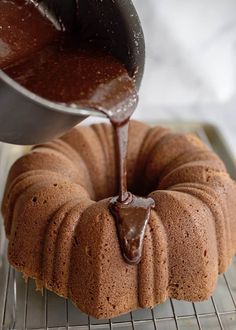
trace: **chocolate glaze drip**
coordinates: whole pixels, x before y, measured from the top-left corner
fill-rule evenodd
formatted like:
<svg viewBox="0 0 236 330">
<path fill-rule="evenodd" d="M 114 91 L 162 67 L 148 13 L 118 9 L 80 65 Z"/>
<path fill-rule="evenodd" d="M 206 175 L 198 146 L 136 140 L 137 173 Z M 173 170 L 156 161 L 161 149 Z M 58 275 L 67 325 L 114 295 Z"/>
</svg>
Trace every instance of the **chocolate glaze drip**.
<svg viewBox="0 0 236 330">
<path fill-rule="evenodd" d="M 117 157 L 119 164 L 119 195 L 118 202 L 122 204 L 122 203 L 126 204 L 129 199 L 130 201 L 130 196 L 127 189 L 127 151 L 128 137 L 129 121 L 128 121 L 121 126 L 118 126 L 113 123 L 113 125 L 115 133 L 116 142 L 115 143 L 117 149 L 118 157 Z"/>
<path fill-rule="evenodd" d="M 124 258 L 128 263 L 132 264 L 136 264 L 140 262 L 142 255 L 143 242 L 146 228 L 150 217 L 151 207 L 152 209 L 155 205 L 153 198 L 144 198 L 135 196 L 127 192 L 127 200 L 120 202 L 118 198 L 113 198 L 110 205 L 110 209 L 116 220 L 116 224 L 121 246 Z"/>
<path fill-rule="evenodd" d="M 117 230 L 121 248 L 125 260 L 131 264 L 138 264 L 141 259 L 145 231 L 154 202 L 151 198 L 143 198 L 132 195 L 127 189 L 127 156 L 129 120 L 137 105 L 138 98 L 133 79 L 129 77 L 128 73 L 123 64 L 116 59 L 101 47 L 96 46 L 97 42 L 78 43 L 78 39 L 66 33 L 56 31 L 50 23 L 31 5 L 27 5 L 23 0 L 9 1 L 5 0 L 0 3 L 1 34 L 0 39 L 0 68 L 19 83 L 36 94 L 53 101 L 67 103 L 90 109 L 95 109 L 104 113 L 109 119 L 114 128 L 115 144 L 117 151 L 117 165 L 119 173 L 119 196 L 111 199 L 110 209 L 116 221 Z M 15 38 L 17 32 L 19 37 Z"/>
</svg>

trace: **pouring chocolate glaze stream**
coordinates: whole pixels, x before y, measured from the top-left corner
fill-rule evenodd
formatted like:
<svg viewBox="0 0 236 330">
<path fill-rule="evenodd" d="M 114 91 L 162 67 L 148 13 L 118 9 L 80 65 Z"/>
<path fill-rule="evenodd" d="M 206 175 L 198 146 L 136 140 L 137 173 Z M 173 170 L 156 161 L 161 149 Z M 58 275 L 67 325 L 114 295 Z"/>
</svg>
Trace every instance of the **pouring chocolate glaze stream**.
<svg viewBox="0 0 236 330">
<path fill-rule="evenodd" d="M 119 171 L 119 196 L 111 200 L 110 209 L 116 220 L 116 224 L 121 247 L 125 260 L 133 265 L 141 260 L 142 249 L 145 230 L 150 216 L 150 211 L 155 202 L 150 198 L 144 198 L 133 196 L 127 189 L 127 177 L 126 168 L 129 120 L 137 105 L 138 99 L 134 79 L 129 77 L 128 73 L 124 66 L 107 51 L 107 47 L 99 41 L 99 48 L 97 44 L 98 39 L 90 39 L 86 42 L 77 39 L 73 33 L 69 35 L 64 32 L 56 32 L 52 34 L 52 38 L 39 40 L 36 50 L 23 54 L 20 49 L 17 60 L 9 63 L 3 59 L 1 64 L 4 71 L 22 86 L 36 94 L 48 100 L 63 103 L 67 106 L 74 106 L 75 110 L 79 108 L 101 111 L 109 118 L 114 129 Z M 33 10 L 31 5 L 30 9 L 31 17 L 29 24 L 37 18 L 42 26 L 51 33 L 52 28 L 42 16 L 40 21 L 37 10 Z M 22 2 L 24 0 L 16 0 L 16 3 Z M 7 5 L 10 1 L 4 1 Z"/>
</svg>

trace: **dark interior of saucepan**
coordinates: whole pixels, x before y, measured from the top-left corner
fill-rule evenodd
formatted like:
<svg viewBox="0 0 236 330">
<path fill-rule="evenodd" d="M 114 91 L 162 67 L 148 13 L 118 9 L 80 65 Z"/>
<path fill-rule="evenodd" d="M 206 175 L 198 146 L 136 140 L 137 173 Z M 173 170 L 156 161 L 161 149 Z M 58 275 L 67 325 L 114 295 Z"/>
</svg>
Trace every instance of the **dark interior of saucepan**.
<svg viewBox="0 0 236 330">
<path fill-rule="evenodd" d="M 103 44 L 118 58 L 125 64 L 131 76 L 136 75 L 136 83 L 138 88 L 142 79 L 145 53 L 144 39 L 142 29 L 136 12 L 131 1 L 127 0 L 114 1 L 108 0 L 57 0 L 37 0 L 38 3 L 51 15 L 57 18 L 58 22 L 68 31 L 78 34 L 78 39 L 87 40 L 89 39 L 98 40 L 99 44 Z"/>
</svg>

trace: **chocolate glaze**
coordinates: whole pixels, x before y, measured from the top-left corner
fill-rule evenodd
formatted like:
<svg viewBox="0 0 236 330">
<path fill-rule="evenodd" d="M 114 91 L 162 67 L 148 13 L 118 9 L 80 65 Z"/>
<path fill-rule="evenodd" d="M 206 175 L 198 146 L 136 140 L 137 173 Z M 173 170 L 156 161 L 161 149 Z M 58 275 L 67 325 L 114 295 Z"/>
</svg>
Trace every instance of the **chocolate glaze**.
<svg viewBox="0 0 236 330">
<path fill-rule="evenodd" d="M 31 91 L 45 98 L 55 102 L 68 103 L 76 103 L 81 107 L 96 109 L 105 111 L 115 102 L 119 104 L 123 102 L 133 88 L 133 83 L 123 65 L 111 55 L 96 47 L 91 44 L 79 44 L 75 38 L 67 38 L 63 34 L 52 43 L 46 46 L 42 49 L 34 53 L 34 55 L 19 61 L 4 68 L 6 73 L 20 84 Z"/>
<path fill-rule="evenodd" d="M 150 217 L 151 207 L 152 209 L 155 205 L 153 198 L 144 198 L 135 196 L 127 192 L 127 200 L 120 202 L 118 198 L 113 198 L 111 202 L 110 208 L 112 213 L 116 220 L 116 224 L 121 246 L 125 260 L 131 264 L 136 264 L 140 262 L 142 255 L 143 242 L 146 228 Z"/>
<path fill-rule="evenodd" d="M 42 19 L 41 13 L 37 11 L 33 5 L 23 0 L 1 0 L 0 3 L 0 69 L 20 59 L 33 54 L 36 50 L 40 49 L 52 41 L 58 33 L 58 32 L 47 19 Z"/>
<path fill-rule="evenodd" d="M 56 31 L 50 23 L 31 5 L 27 4 L 22 0 L 15 0 L 15 2 L 7 1 L 0 2 L 0 18 L 2 26 L 0 37 L 0 67 L 11 77 L 26 88 L 39 95 L 49 100 L 77 105 L 81 108 L 95 109 L 104 113 L 109 119 L 114 128 L 115 142 L 117 153 L 117 165 L 119 173 L 119 196 L 111 199 L 110 209 L 116 221 L 117 230 L 122 252 L 126 261 L 131 264 L 136 264 L 140 262 L 141 258 L 145 231 L 154 202 L 151 198 L 143 198 L 132 195 L 127 189 L 127 173 L 126 168 L 128 141 L 129 120 L 137 105 L 138 99 L 134 81 L 129 75 L 123 64 L 102 48 L 97 46 L 97 41 L 79 42 L 78 38 L 63 32 Z"/>
</svg>

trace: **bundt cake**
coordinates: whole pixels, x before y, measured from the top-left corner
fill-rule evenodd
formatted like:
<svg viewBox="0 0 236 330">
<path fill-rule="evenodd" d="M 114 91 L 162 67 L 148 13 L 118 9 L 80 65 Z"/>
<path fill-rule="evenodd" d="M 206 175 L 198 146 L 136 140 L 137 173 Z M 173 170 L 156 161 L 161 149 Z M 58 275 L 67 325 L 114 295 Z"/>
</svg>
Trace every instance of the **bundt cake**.
<svg viewBox="0 0 236 330">
<path fill-rule="evenodd" d="M 75 128 L 61 138 L 49 143 L 35 146 L 30 153 L 17 160 L 10 170 L 2 206 L 7 236 L 9 240 L 8 254 L 10 263 L 26 277 L 35 279 L 39 289 L 45 287 L 63 297 L 67 297 L 84 312 L 97 318 L 110 318 L 140 307 L 145 308 L 163 302 L 169 297 L 191 301 L 200 301 L 208 298 L 215 288 L 218 274 L 223 272 L 227 269 L 236 250 L 236 184 L 229 176 L 222 161 L 193 134 L 176 134 L 165 128 L 149 126 L 133 120 L 130 124 L 127 167 L 129 190 L 137 195 L 153 197 L 155 206 L 146 229 L 141 262 L 137 265 L 129 265 L 122 257 L 114 219 L 109 210 L 110 198 L 118 193 L 118 188 L 113 131 L 111 125 L 103 124 Z"/>
</svg>

